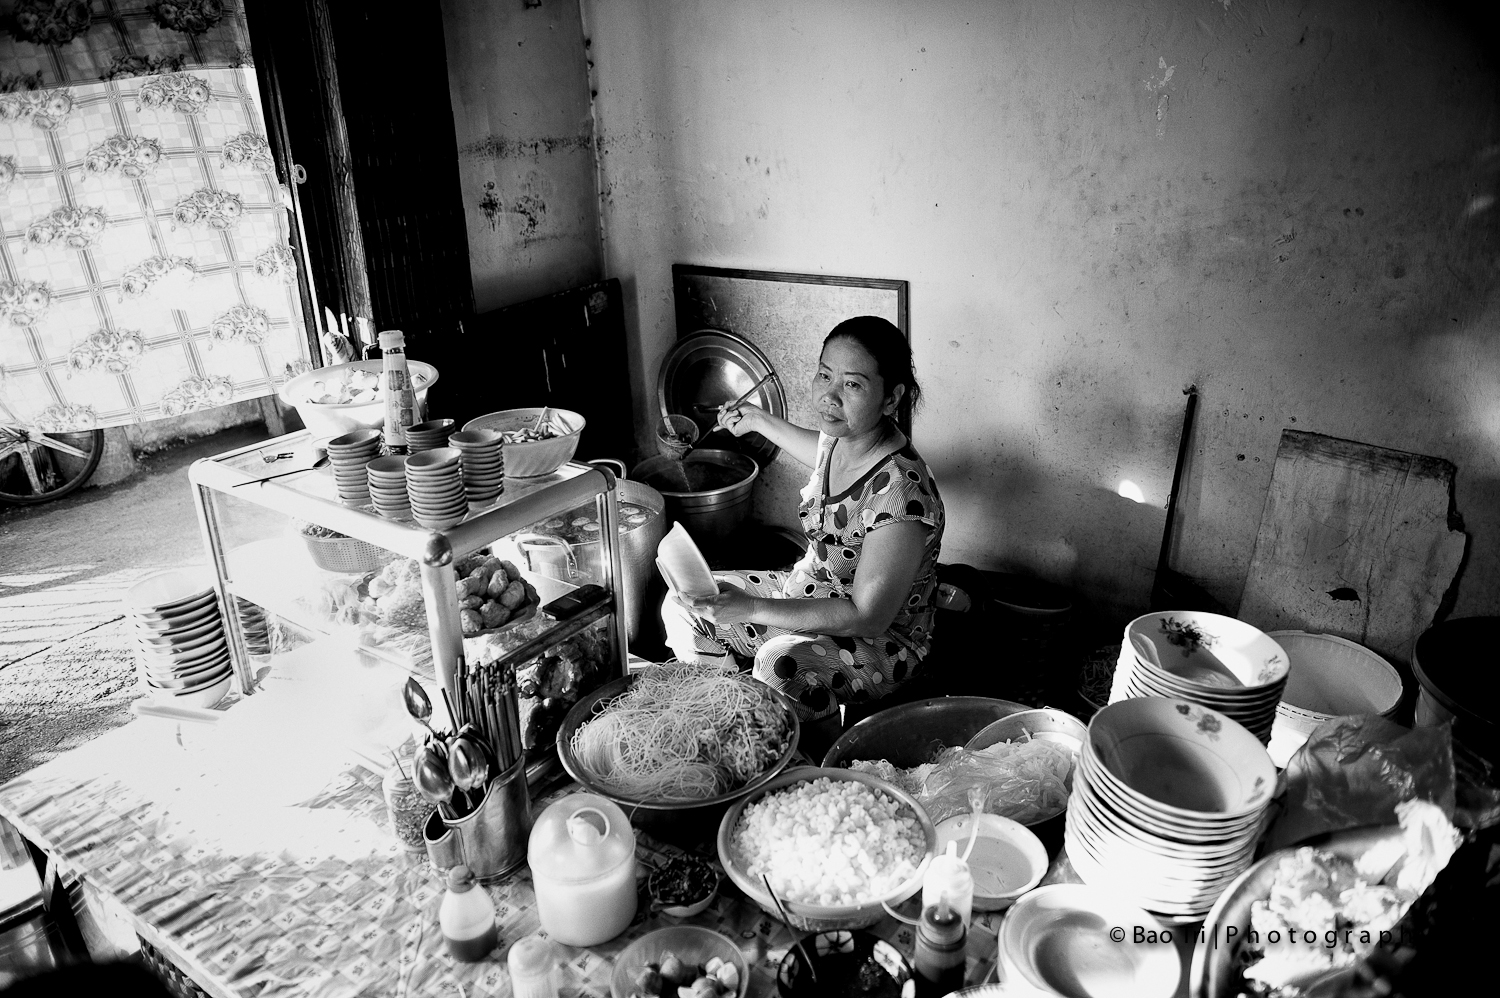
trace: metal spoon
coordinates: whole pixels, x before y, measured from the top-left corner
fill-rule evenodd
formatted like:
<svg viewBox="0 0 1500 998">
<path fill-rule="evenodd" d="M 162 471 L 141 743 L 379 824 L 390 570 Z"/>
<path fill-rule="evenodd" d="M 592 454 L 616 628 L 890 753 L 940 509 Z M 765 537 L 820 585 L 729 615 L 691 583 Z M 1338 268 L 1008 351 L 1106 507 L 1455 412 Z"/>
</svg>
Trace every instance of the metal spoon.
<svg viewBox="0 0 1500 998">
<path fill-rule="evenodd" d="M 486 785 L 489 777 L 489 767 L 483 753 L 477 745 L 466 736 L 461 735 L 453 741 L 448 760 L 450 776 L 454 785 L 467 793 L 471 792 Z M 470 798 L 470 806 L 474 807 L 474 801 Z"/>
<path fill-rule="evenodd" d="M 817 973 L 812 961 L 800 938 L 796 933 L 796 929 L 792 926 L 783 903 L 772 887 L 767 875 L 762 874 L 762 880 L 775 905 L 788 929 L 792 932 L 794 942 L 803 959 L 814 984 L 818 983 Z"/>
<path fill-rule="evenodd" d="M 413 678 L 408 678 L 403 690 L 403 699 L 409 714 L 426 728 L 434 739 L 442 739 L 431 726 L 428 721 L 432 714 L 432 704 L 425 691 Z"/>
<path fill-rule="evenodd" d="M 446 818 L 452 819 L 451 802 L 455 785 L 450 777 L 449 767 L 430 745 L 423 747 L 414 759 L 415 782 L 423 798 L 436 805 Z"/>
<path fill-rule="evenodd" d="M 329 458 L 325 455 L 308 468 L 294 470 L 238 483 L 231 487 L 238 487 L 250 484 L 261 483 L 279 478 L 319 469 L 329 464 Z"/>
</svg>

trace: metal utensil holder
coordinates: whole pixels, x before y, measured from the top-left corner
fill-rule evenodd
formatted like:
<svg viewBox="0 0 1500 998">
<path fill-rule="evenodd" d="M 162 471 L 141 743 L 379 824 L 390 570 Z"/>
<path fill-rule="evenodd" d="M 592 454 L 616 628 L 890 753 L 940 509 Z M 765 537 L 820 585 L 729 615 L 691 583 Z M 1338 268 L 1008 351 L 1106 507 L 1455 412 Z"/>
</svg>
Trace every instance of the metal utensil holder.
<svg viewBox="0 0 1500 998">
<path fill-rule="evenodd" d="M 423 830 L 427 851 L 433 865 L 442 871 L 463 862 L 480 882 L 497 879 L 525 863 L 532 820 L 524 755 L 508 770 L 490 782 L 480 803 L 469 815 L 453 820 L 436 813 Z"/>
</svg>

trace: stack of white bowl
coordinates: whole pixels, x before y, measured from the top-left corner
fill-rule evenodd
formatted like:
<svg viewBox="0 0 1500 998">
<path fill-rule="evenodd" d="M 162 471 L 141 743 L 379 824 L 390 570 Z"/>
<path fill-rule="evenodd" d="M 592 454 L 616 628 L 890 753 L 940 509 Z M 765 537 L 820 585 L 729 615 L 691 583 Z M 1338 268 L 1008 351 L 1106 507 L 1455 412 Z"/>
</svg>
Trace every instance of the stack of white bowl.
<svg viewBox="0 0 1500 998">
<path fill-rule="evenodd" d="M 412 509 L 405 478 L 407 456 L 402 455 L 391 455 L 373 459 L 366 467 L 371 502 L 376 513 L 384 518 L 395 520 L 409 520 L 412 516 Z"/>
<path fill-rule="evenodd" d="M 468 511 L 468 502 L 462 477 L 460 451 L 451 447 L 432 449 L 406 457 L 405 478 L 413 516 L 418 524 L 436 530 L 455 525 L 463 520 Z"/>
<path fill-rule="evenodd" d="M 1277 772 L 1264 747 L 1249 731 L 1224 715 L 1180 699 L 1135 698 L 1106 706 L 1093 717 L 1074 777 L 1065 830 L 1065 845 L 1070 862 L 1084 883 L 1116 891 L 1136 905 L 1164 919 L 1184 922 L 1202 919 L 1225 888 L 1251 864 L 1264 816 L 1276 788 Z"/>
<path fill-rule="evenodd" d="M 347 433 L 328 441 L 327 450 L 340 500 L 346 505 L 359 507 L 368 504 L 371 500 L 366 469 L 366 465 L 379 456 L 382 444 L 381 430 L 366 428 Z"/>
<path fill-rule="evenodd" d="M 449 445 L 461 451 L 462 476 L 468 499 L 473 505 L 490 505 L 504 490 L 504 476 L 503 440 L 500 432 L 492 429 L 472 429 L 450 434 Z"/>
<path fill-rule="evenodd" d="M 124 600 L 135 630 L 138 648 L 138 669 L 144 688 L 155 698 L 188 706 L 210 707 L 218 703 L 229 690 L 231 678 L 230 656 L 224 623 L 213 586 L 201 575 L 188 572 L 168 572 L 146 579 L 128 590 Z"/>
<path fill-rule="evenodd" d="M 1271 636 L 1246 623 L 1223 615 L 1194 611 L 1161 611 L 1136 618 L 1127 626 L 1113 681 L 1110 704 L 1133 697 L 1172 697 L 1213 709 L 1242 724 L 1264 744 L 1269 743 L 1277 709 L 1289 672 L 1289 655 Z"/>
</svg>

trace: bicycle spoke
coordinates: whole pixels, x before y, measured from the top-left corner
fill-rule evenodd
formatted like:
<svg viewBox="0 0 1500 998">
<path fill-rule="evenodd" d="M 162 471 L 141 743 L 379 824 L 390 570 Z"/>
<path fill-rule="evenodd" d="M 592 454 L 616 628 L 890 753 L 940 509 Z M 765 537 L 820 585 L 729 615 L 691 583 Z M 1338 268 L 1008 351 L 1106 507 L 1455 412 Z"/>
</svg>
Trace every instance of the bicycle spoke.
<svg viewBox="0 0 1500 998">
<path fill-rule="evenodd" d="M 21 442 L 13 441 L 0 448 L 0 460 L 26 450 L 26 444 Z"/>
<path fill-rule="evenodd" d="M 29 448 L 23 448 L 20 452 L 20 457 L 34 493 L 40 494 L 46 491 L 38 472 L 32 452 Z"/>
<path fill-rule="evenodd" d="M 35 442 L 39 444 L 80 459 L 86 459 L 90 456 L 86 452 L 48 436 L 44 435 L 35 438 Z"/>
</svg>

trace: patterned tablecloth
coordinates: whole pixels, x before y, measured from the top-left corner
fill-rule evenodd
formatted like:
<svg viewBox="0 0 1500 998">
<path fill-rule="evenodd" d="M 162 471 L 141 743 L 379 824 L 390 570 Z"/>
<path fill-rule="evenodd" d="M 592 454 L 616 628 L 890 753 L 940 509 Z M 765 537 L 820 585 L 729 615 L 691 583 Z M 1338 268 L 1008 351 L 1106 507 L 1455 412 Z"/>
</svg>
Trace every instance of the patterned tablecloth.
<svg viewBox="0 0 1500 998">
<path fill-rule="evenodd" d="M 141 720 L 101 737 L 0 788 L 0 813 L 60 862 L 61 867 L 122 906 L 136 930 L 209 992 L 222 996 L 304 996 L 511 995 L 504 959 L 509 944 L 539 928 L 529 870 L 487 888 L 500 916 L 501 947 L 489 960 L 471 965 L 456 963 L 445 952 L 437 922 L 444 881 L 422 855 L 405 853 L 388 833 L 379 777 L 357 767 L 341 768 L 327 785 L 294 807 L 233 806 L 233 786 L 251 776 L 254 759 L 228 768 L 223 759 L 195 758 L 165 737 L 172 726 Z M 773 995 L 775 968 L 792 943 L 789 931 L 739 894 L 727 885 L 706 913 L 689 921 L 718 930 L 739 944 L 751 968 L 750 995 Z M 636 919 L 621 937 L 589 950 L 561 946 L 563 995 L 608 998 L 614 959 L 631 941 L 673 920 L 651 916 L 644 895 L 645 862 L 660 861 L 677 848 L 638 834 L 642 901 Z M 971 934 L 969 980 L 981 980 L 991 969 L 998 916 L 979 916 Z M 910 955 L 912 929 L 888 917 L 872 930 Z M 534 801 L 534 812 L 571 788 L 563 786 Z"/>
</svg>

